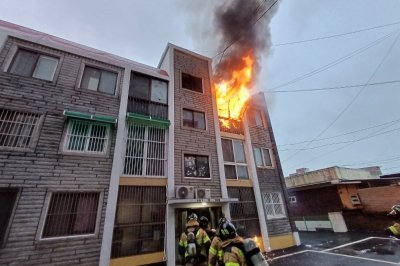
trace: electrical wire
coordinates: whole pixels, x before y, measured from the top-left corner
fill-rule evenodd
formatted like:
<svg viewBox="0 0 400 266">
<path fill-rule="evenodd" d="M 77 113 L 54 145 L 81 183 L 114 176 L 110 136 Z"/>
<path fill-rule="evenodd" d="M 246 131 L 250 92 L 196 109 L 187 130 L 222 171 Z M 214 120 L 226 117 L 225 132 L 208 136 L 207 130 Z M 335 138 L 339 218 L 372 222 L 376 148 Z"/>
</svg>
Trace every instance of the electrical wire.
<svg viewBox="0 0 400 266">
<path fill-rule="evenodd" d="M 390 163 L 394 161 L 398 161 L 400 160 L 400 156 L 396 157 L 394 157 L 390 159 L 378 159 L 366 161 L 359 163 L 348 164 L 344 164 L 343 166 L 347 166 L 362 165 L 381 164 Z"/>
<path fill-rule="evenodd" d="M 365 128 L 358 130 L 342 134 L 333 136 L 331 137 L 324 138 L 315 140 L 316 141 L 320 141 L 328 139 L 330 139 L 338 137 L 355 133 L 363 131 L 374 128 L 389 124 L 395 123 L 400 121 L 400 119 L 398 119 L 389 122 L 377 125 L 371 127 Z M 311 141 L 303 141 L 301 142 L 293 143 L 277 145 L 277 147 L 287 146 L 291 145 L 295 145 L 309 142 Z"/>
<path fill-rule="evenodd" d="M 394 80 L 392 81 L 381 82 L 366 84 L 355 85 L 351 85 L 336 87 L 331 87 L 312 89 L 308 89 L 294 90 L 274 91 L 268 91 L 264 93 L 287 93 L 306 92 L 320 91 L 331 90 L 335 90 L 349 88 L 354 88 L 366 86 L 371 86 L 389 84 L 396 83 L 400 82 L 400 80 Z"/>
<path fill-rule="evenodd" d="M 283 163 L 297 155 L 299 153 L 310 145 L 323 134 L 339 119 L 352 104 L 355 101 L 365 88 L 367 86 L 363 86 L 359 92 L 357 94 L 351 101 L 344 109 L 328 126 L 315 138 L 304 147 L 300 150 L 284 161 L 281 163 Z M 389 54 L 394 46 L 400 35 L 400 34 L 398 34 L 387 52 L 373 73 L 368 80 L 366 84 L 368 84 L 375 75 Z"/>
</svg>

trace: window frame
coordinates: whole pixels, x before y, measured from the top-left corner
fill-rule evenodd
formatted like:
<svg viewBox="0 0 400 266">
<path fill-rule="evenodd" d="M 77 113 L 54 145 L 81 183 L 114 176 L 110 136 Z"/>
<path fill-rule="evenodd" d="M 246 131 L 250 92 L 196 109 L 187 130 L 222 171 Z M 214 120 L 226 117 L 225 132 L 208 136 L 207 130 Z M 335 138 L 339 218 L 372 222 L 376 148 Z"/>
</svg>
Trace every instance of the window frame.
<svg viewBox="0 0 400 266">
<path fill-rule="evenodd" d="M 271 148 L 259 147 L 255 146 L 257 147 L 253 147 L 254 163 L 255 161 L 256 168 L 265 168 L 270 169 L 275 168 L 275 164 L 272 154 L 273 156 L 272 150 Z M 256 149 L 260 149 L 263 165 L 257 165 L 256 156 L 255 148 Z M 269 156 L 270 158 L 271 164 L 270 166 L 266 165 L 265 160 L 264 154 L 263 150 L 268 150 Z"/>
<path fill-rule="evenodd" d="M 265 192 L 262 194 L 262 198 L 265 215 L 266 216 L 268 220 L 285 218 L 287 217 L 286 214 L 285 206 L 283 200 L 282 193 L 280 192 L 273 191 L 271 192 Z M 277 205 L 279 204 L 281 206 L 282 214 L 275 214 L 275 210 L 273 207 L 272 209 L 274 213 L 273 215 L 268 215 L 267 212 L 267 205 Z M 280 203 L 267 203 L 265 200 L 266 195 L 272 196 L 270 195 L 274 193 L 278 194 L 279 202 Z"/>
<path fill-rule="evenodd" d="M 102 214 L 102 208 L 104 201 L 104 190 L 100 189 L 82 190 L 84 189 L 69 189 L 65 190 L 61 189 L 54 189 L 47 191 L 44 202 L 42 211 L 39 222 L 38 229 L 36 235 L 35 240 L 40 242 L 57 241 L 61 239 L 67 239 L 74 238 L 72 239 L 89 238 L 97 238 L 100 232 L 100 226 Z M 95 229 L 93 234 L 72 235 L 66 236 L 61 236 L 45 238 L 42 237 L 51 201 L 52 195 L 56 193 L 99 193 L 99 200 L 97 208 L 96 220 Z"/>
<path fill-rule="evenodd" d="M 199 76 L 188 73 L 189 72 L 180 71 L 180 87 L 183 89 L 193 92 L 201 94 L 205 94 L 204 83 L 204 78 Z M 201 79 L 202 86 L 202 90 L 201 92 L 191 89 L 183 87 L 182 76 L 182 74 L 189 75 L 189 76 Z M 193 85 L 193 82 L 192 83 Z"/>
<path fill-rule="evenodd" d="M 183 106 L 181 109 L 181 128 L 183 129 L 196 130 L 201 132 L 208 131 L 207 120 L 207 113 L 204 111 L 197 110 L 192 108 L 188 108 Z M 192 113 L 192 120 L 194 124 L 194 112 L 200 113 L 204 114 L 204 117 L 205 129 L 202 129 L 193 127 L 185 126 L 183 120 L 183 113 L 186 109 L 186 111 L 191 111 Z"/>
<path fill-rule="evenodd" d="M 131 75 L 130 76 L 128 97 L 131 97 L 145 101 L 151 102 L 157 104 L 163 105 L 167 105 L 168 107 L 169 86 L 169 82 L 166 80 L 161 79 L 156 77 L 144 74 L 139 72 L 133 71 L 131 71 Z M 148 91 L 149 99 L 144 99 L 129 95 L 131 84 L 133 77 L 135 74 L 148 78 L 149 78 L 150 81 Z M 166 103 L 164 103 L 153 101 L 151 100 L 152 90 L 152 84 L 153 80 L 164 82 L 165 82 L 167 86 L 166 93 Z"/>
<path fill-rule="evenodd" d="M 196 152 L 186 151 L 182 151 L 182 175 L 183 179 L 187 179 L 206 180 L 212 180 L 212 175 L 211 158 L 211 153 L 204 153 L 196 154 Z M 207 157 L 208 159 L 208 163 L 210 176 L 208 177 L 187 177 L 185 174 L 185 156 L 198 156 Z"/>
<path fill-rule="evenodd" d="M 3 236 L 3 239 L 0 238 L 0 249 L 6 246 L 11 228 L 14 218 L 15 214 L 19 201 L 21 193 L 21 189 L 17 188 L 1 188 L 0 191 L 1 193 L 1 190 L 6 191 L 11 191 L 16 193 L 12 208 L 7 224 L 6 229 Z"/>
<path fill-rule="evenodd" d="M 79 85 L 78 87 L 79 89 L 88 91 L 95 92 L 107 95 L 113 96 L 117 95 L 118 91 L 120 77 L 121 73 L 118 70 L 97 65 L 88 63 L 84 62 L 86 63 L 83 63 L 82 70 L 79 77 Z M 82 87 L 82 84 L 85 72 L 86 67 L 93 68 L 101 71 L 98 85 L 96 91 L 85 88 Z M 100 85 L 100 82 L 103 71 L 111 72 L 112 73 L 117 74 L 116 82 L 115 84 L 114 93 L 112 94 L 106 92 L 102 92 L 98 90 Z"/>
<path fill-rule="evenodd" d="M 59 147 L 59 154 L 73 155 L 77 156 L 98 157 L 104 158 L 105 157 L 109 157 L 110 153 L 110 149 L 113 136 L 114 126 L 110 124 L 89 120 L 73 118 L 67 118 L 64 123 L 64 127 L 62 136 Z M 104 125 L 107 127 L 108 133 L 107 144 L 105 148 L 106 149 L 104 154 L 86 152 L 85 150 L 84 152 L 78 151 L 69 151 L 64 149 L 67 145 L 67 136 L 71 121 L 81 121 L 91 123 Z M 87 146 L 86 143 L 85 146 Z"/>
<path fill-rule="evenodd" d="M 227 161 L 223 158 L 224 169 L 226 164 L 227 165 L 235 166 L 236 179 L 230 179 L 226 178 L 226 172 L 225 175 L 226 180 L 250 180 L 249 166 L 249 162 L 246 150 L 245 140 L 233 139 L 221 136 L 221 142 L 222 144 L 222 139 L 230 140 L 231 142 L 232 147 L 233 155 L 235 162 L 231 162 Z M 246 163 L 236 162 L 235 152 L 235 148 L 233 144 L 233 141 L 235 141 L 243 143 L 243 153 Z M 237 170 L 237 166 L 242 166 L 246 167 L 247 175 L 247 179 L 239 179 L 238 176 Z M 222 148 L 222 154 L 223 152 L 223 146 Z"/>
<path fill-rule="evenodd" d="M 62 65 L 64 56 L 60 54 L 40 48 L 36 47 L 34 48 L 27 45 L 18 44 L 14 43 L 11 48 L 8 54 L 6 59 L 3 64 L 3 70 L 9 74 L 17 76 L 31 79 L 43 82 L 55 84 L 58 78 L 59 73 Z M 38 56 L 35 62 L 35 66 L 31 72 L 29 76 L 25 76 L 10 72 L 12 67 L 20 50 L 38 54 Z M 35 77 L 32 76 L 35 73 L 40 56 L 49 57 L 58 61 L 52 76 L 52 80 L 48 80 Z"/>
<path fill-rule="evenodd" d="M 297 201 L 296 196 L 289 196 L 289 203 L 297 203 Z"/>
<path fill-rule="evenodd" d="M 25 113 L 29 114 L 36 115 L 38 116 L 38 120 L 35 127 L 34 131 L 32 133 L 31 142 L 29 146 L 29 147 L 20 148 L 16 147 L 0 146 L 0 150 L 9 151 L 26 151 L 31 152 L 29 151 L 34 151 L 37 145 L 44 120 L 46 115 L 42 113 L 33 111 L 26 111 L 19 109 L 13 108 L 9 108 L 5 106 L 5 108 L 0 108 L 0 113 L 2 109 L 3 110 L 13 112 Z"/>
<path fill-rule="evenodd" d="M 258 108 L 251 108 L 249 114 L 248 112 L 248 116 L 250 113 L 249 123 L 250 125 L 262 128 L 266 128 L 266 123 L 264 113 L 262 109 Z M 257 111 L 261 115 L 261 119 L 262 125 L 258 125 L 256 121 L 256 117 L 255 112 Z"/>
</svg>

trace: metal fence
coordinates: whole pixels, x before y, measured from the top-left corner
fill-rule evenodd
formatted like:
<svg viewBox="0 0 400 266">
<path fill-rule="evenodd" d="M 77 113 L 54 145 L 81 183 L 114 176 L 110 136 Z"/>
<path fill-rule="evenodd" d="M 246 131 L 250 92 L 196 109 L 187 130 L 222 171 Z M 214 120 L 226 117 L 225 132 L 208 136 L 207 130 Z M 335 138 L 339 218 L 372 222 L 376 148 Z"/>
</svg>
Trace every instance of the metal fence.
<svg viewBox="0 0 400 266">
<path fill-rule="evenodd" d="M 166 196 L 166 187 L 126 186 L 120 186 L 118 197 L 116 218 L 115 222 L 112 249 L 112 258 L 114 258 L 159 252 L 164 250 L 165 224 Z"/>
<path fill-rule="evenodd" d="M 149 100 L 145 100 L 137 98 L 132 97 L 128 97 L 128 106 L 127 110 L 128 112 L 140 114 L 149 116 L 154 117 L 166 119 L 168 118 L 168 105 L 166 104 L 155 102 Z"/>
<path fill-rule="evenodd" d="M 238 120 L 221 117 L 219 117 L 220 130 L 224 132 L 232 133 L 237 134 L 244 135 L 244 127 L 243 122 Z"/>
</svg>

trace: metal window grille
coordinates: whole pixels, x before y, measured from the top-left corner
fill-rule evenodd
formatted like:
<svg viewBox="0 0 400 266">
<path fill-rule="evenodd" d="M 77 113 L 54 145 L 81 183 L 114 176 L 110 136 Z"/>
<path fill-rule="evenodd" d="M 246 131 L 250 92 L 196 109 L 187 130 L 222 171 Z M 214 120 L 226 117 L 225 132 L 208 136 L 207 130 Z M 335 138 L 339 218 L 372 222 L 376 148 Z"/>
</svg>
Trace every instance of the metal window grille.
<svg viewBox="0 0 400 266">
<path fill-rule="evenodd" d="M 39 115 L 21 112 L 2 109 L 0 109 L 0 147 L 26 148 L 30 148 L 32 144 L 33 135 L 38 124 L 40 116 Z"/>
<path fill-rule="evenodd" d="M 141 123 L 128 122 L 126 129 L 126 142 L 125 140 L 126 149 L 124 161 L 124 168 L 123 175 L 146 176 L 165 176 L 167 159 L 166 158 L 166 129 L 148 125 L 140 124 Z"/>
<path fill-rule="evenodd" d="M 228 194 L 230 198 L 238 198 L 239 202 L 230 203 L 229 205 L 232 222 L 236 228 L 238 232 L 238 234 L 244 237 L 248 237 L 261 236 L 261 233 L 257 208 L 255 200 L 253 188 L 235 187 L 228 187 Z"/>
<path fill-rule="evenodd" d="M 116 217 L 114 229 L 112 249 L 112 258 L 145 254 L 150 253 L 159 252 L 164 250 L 165 225 L 166 197 L 166 187 L 126 186 L 120 186 L 118 196 Z"/>
<path fill-rule="evenodd" d="M 99 207 L 99 199 L 100 193 L 68 193 L 63 192 L 52 194 L 42 235 L 42 238 L 47 238 L 78 235 L 95 234 L 97 214 Z"/>
<path fill-rule="evenodd" d="M 67 151 L 96 154 L 106 154 L 110 132 L 110 125 L 107 124 L 81 120 L 69 120 L 68 125 L 64 146 L 64 150 Z"/>
<path fill-rule="evenodd" d="M 282 202 L 280 193 L 278 192 L 273 192 L 271 193 L 265 193 L 263 196 L 264 206 L 267 217 L 281 217 L 285 216 L 284 210 Z"/>
</svg>

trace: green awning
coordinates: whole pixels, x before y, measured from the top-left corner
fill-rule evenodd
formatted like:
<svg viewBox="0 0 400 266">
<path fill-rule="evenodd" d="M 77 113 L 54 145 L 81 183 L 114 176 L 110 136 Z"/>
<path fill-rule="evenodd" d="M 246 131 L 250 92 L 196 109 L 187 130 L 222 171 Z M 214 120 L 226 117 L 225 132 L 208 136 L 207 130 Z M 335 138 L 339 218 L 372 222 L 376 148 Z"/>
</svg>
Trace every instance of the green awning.
<svg viewBox="0 0 400 266">
<path fill-rule="evenodd" d="M 64 110 L 63 115 L 67 117 L 83 119 L 102 122 L 113 124 L 115 124 L 117 123 L 117 119 L 113 118 L 95 115 L 71 111 L 68 111 Z"/>
<path fill-rule="evenodd" d="M 170 125 L 170 120 L 159 118 L 149 116 L 133 113 L 127 113 L 127 121 L 131 121 L 140 123 L 142 124 L 155 126 L 164 128 L 168 128 Z"/>
</svg>

